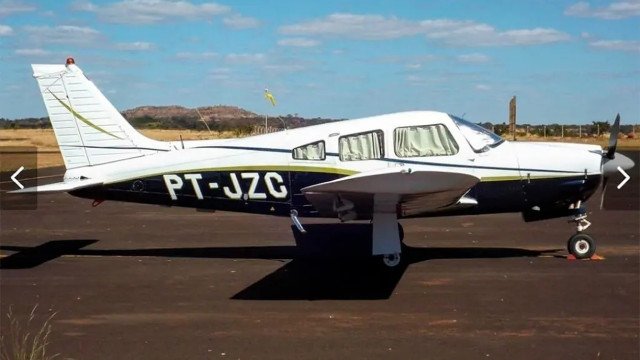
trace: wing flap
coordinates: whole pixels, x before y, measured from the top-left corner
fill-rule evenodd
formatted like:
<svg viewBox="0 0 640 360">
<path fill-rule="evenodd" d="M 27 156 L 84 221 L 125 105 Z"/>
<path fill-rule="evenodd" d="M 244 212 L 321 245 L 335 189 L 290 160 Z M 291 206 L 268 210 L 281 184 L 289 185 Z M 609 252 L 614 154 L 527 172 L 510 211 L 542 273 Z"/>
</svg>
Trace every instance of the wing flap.
<svg viewBox="0 0 640 360">
<path fill-rule="evenodd" d="M 432 193 L 454 190 L 467 190 L 479 182 L 480 178 L 474 175 L 462 172 L 440 171 L 414 171 L 402 168 L 387 168 L 380 170 L 360 173 L 335 180 L 306 187 L 302 189 L 302 193 L 313 192 L 338 193 L 361 193 L 372 194 L 381 193 L 398 195 Z"/>
<path fill-rule="evenodd" d="M 474 199 L 470 202 L 463 198 L 470 188 L 480 181 L 480 177 L 462 172 L 440 171 L 413 171 L 403 168 L 387 168 L 381 170 L 356 174 L 332 181 L 306 187 L 301 190 L 319 213 L 326 215 L 335 214 L 334 201 L 338 194 L 342 199 L 346 199 L 354 204 L 353 209 L 361 219 L 368 218 L 373 212 L 374 201 L 372 197 L 376 194 L 389 194 L 398 195 L 399 210 L 404 217 L 429 212 L 437 212 L 459 203 L 464 206 L 473 206 L 478 204 Z"/>
</svg>

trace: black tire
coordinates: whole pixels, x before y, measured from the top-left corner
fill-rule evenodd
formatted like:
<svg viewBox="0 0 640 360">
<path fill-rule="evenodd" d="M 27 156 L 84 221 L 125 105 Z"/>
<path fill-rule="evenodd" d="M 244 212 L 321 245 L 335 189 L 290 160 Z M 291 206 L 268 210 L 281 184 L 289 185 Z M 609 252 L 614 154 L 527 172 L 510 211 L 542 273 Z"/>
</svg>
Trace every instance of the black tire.
<svg viewBox="0 0 640 360">
<path fill-rule="evenodd" d="M 402 258 L 401 253 L 398 253 L 394 254 L 382 255 L 382 263 L 386 268 L 391 269 L 398 268 L 402 263 Z M 389 264 L 387 261 L 387 257 L 389 257 L 389 259 L 392 263 L 393 264 Z"/>
<path fill-rule="evenodd" d="M 569 253 L 574 256 L 578 259 L 582 259 L 591 258 L 595 254 L 596 248 L 594 239 L 590 236 L 586 234 L 582 233 L 578 233 L 573 236 L 569 239 L 568 246 Z"/>
</svg>

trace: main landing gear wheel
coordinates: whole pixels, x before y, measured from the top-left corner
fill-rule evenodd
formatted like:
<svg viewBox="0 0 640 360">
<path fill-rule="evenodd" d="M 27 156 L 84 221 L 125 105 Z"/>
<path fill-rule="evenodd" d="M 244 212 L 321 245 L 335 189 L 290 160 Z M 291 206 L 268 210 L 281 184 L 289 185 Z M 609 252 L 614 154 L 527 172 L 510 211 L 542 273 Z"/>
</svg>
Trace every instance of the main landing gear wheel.
<svg viewBox="0 0 640 360">
<path fill-rule="evenodd" d="M 586 234 L 582 233 L 577 233 L 570 238 L 568 242 L 568 250 L 571 255 L 575 256 L 576 259 L 584 259 L 592 257 L 595 253 L 596 248 L 594 239 L 590 236 Z"/>
<path fill-rule="evenodd" d="M 400 264 L 401 260 L 401 258 L 400 253 L 395 253 L 393 254 L 387 254 L 383 255 L 383 262 L 386 266 L 391 268 L 395 267 Z"/>
</svg>

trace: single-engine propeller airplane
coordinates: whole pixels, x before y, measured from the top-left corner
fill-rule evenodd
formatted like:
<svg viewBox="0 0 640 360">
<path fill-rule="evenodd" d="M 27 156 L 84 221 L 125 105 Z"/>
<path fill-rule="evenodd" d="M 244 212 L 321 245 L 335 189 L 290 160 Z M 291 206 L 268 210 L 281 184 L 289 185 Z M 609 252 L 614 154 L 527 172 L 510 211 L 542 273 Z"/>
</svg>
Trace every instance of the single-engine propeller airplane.
<svg viewBox="0 0 640 360">
<path fill-rule="evenodd" d="M 454 115 L 432 111 L 405 112 L 330 123 L 235 139 L 163 142 L 150 139 L 137 132 L 84 74 L 70 57 L 64 65 L 32 65 L 66 168 L 63 182 L 23 189 L 15 192 L 64 192 L 99 202 L 108 200 L 287 216 L 300 231 L 305 232 L 299 217 L 318 217 L 372 221 L 372 255 L 381 257 L 385 265 L 392 267 L 400 264 L 403 232 L 397 220 L 403 218 L 520 212 L 526 222 L 568 216 L 576 224 L 577 232 L 568 240 L 568 251 L 579 259 L 594 255 L 595 241 L 584 232 L 590 225 L 584 203 L 619 167 L 626 170 L 635 166 L 632 160 L 615 152 L 620 116 L 615 118 L 607 151 L 596 145 L 531 142 L 509 142 L 477 125 Z"/>
</svg>

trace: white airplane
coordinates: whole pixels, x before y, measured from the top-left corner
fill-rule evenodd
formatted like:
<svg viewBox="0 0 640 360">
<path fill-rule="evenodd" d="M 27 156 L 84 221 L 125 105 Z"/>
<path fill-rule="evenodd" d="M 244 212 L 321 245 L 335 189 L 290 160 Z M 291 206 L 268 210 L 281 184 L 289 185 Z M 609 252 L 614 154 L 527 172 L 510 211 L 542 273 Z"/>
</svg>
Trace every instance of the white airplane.
<svg viewBox="0 0 640 360">
<path fill-rule="evenodd" d="M 23 189 L 15 192 L 67 192 L 75 196 L 94 200 L 94 205 L 107 200 L 265 214 L 290 217 L 299 231 L 305 232 L 299 217 L 320 217 L 372 221 L 372 255 L 381 257 L 386 266 L 399 265 L 403 231 L 397 220 L 401 218 L 520 212 L 526 222 L 568 216 L 576 223 L 577 231 L 568 241 L 568 251 L 577 258 L 588 258 L 595 253 L 594 239 L 582 232 L 590 226 L 583 203 L 619 168 L 627 170 L 635 165 L 630 159 L 615 152 L 619 125 L 619 114 L 613 126 L 608 151 L 594 145 L 530 142 L 509 142 L 479 126 L 453 115 L 431 111 L 405 112 L 324 124 L 238 139 L 163 142 L 150 139 L 137 132 L 84 74 L 71 57 L 64 65 L 32 65 L 66 168 L 63 182 Z"/>
</svg>

